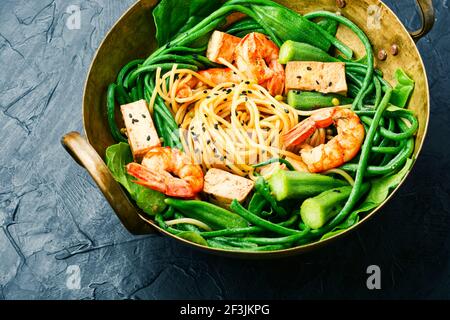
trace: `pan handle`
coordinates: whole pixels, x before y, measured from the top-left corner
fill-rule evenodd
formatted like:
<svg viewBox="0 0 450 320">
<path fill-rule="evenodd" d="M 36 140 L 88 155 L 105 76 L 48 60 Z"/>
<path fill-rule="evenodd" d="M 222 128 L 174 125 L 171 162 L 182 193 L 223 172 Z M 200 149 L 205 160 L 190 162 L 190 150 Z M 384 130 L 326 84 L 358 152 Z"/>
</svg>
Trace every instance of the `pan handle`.
<svg viewBox="0 0 450 320">
<path fill-rule="evenodd" d="M 72 132 L 67 134 L 62 138 L 61 142 L 64 147 L 77 163 L 86 169 L 100 189 L 109 203 L 116 213 L 122 223 L 129 232 L 135 235 L 140 235 L 153 233 L 154 229 L 140 218 L 138 212 L 123 190 L 113 177 L 105 163 L 92 146 L 77 132 Z"/>
<path fill-rule="evenodd" d="M 420 10 L 421 14 L 422 25 L 421 28 L 415 31 L 411 31 L 410 34 L 414 41 L 417 42 L 422 38 L 428 34 L 433 27 L 435 20 L 435 11 L 433 5 L 432 0 L 416 0 Z"/>
</svg>

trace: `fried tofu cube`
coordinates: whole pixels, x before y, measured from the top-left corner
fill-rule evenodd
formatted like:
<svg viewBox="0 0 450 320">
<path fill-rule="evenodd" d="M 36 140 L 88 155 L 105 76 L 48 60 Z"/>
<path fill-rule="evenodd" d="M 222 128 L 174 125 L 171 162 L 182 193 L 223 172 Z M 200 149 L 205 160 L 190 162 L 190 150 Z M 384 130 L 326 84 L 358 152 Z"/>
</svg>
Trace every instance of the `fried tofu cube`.
<svg viewBox="0 0 450 320">
<path fill-rule="evenodd" d="M 124 121 L 131 150 L 135 161 L 140 161 L 145 154 L 153 147 L 162 146 L 156 130 L 145 100 L 141 100 L 133 103 L 121 106 L 121 110 Z"/>
<path fill-rule="evenodd" d="M 204 192 L 209 198 L 211 202 L 223 207 L 228 208 L 234 198 L 241 203 L 247 198 L 254 188 L 254 181 L 238 176 L 223 170 L 212 168 L 206 174 L 204 178 Z"/>
<path fill-rule="evenodd" d="M 213 62 L 220 63 L 219 58 L 225 59 L 228 63 L 233 63 L 234 59 L 235 47 L 240 43 L 241 39 L 232 35 L 222 32 L 218 31 L 214 31 L 211 37 L 208 45 L 207 54 L 207 58 Z"/>
<path fill-rule="evenodd" d="M 292 90 L 313 91 L 324 93 L 331 93 L 346 94 L 348 90 L 345 71 L 345 63 L 337 62 L 328 63 L 301 61 L 293 61 L 287 63 L 286 70 L 286 91 Z"/>
</svg>

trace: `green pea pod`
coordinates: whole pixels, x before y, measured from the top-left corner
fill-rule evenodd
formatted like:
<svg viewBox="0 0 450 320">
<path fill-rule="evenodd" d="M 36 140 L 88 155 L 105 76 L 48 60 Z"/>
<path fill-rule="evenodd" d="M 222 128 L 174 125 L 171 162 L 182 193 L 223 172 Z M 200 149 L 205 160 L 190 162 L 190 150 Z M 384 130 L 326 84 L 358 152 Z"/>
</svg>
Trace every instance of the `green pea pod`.
<svg viewBox="0 0 450 320">
<path fill-rule="evenodd" d="M 194 243 L 205 246 L 208 246 L 208 244 L 204 238 L 198 233 L 190 231 L 187 231 L 177 234 L 178 238 L 179 237 Z"/>
<path fill-rule="evenodd" d="M 165 200 L 166 204 L 172 206 L 189 218 L 196 219 L 205 223 L 210 226 L 215 230 L 224 229 L 241 228 L 248 227 L 248 222 L 242 217 L 227 210 L 207 202 L 192 200 L 182 200 L 169 198 Z"/>
</svg>

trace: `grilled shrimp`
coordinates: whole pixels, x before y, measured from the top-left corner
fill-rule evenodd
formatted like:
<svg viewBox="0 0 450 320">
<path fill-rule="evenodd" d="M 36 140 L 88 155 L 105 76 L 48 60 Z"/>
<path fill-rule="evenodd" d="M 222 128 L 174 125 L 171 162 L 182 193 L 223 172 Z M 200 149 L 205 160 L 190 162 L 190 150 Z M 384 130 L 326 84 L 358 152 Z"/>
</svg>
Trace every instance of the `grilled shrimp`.
<svg viewBox="0 0 450 320">
<path fill-rule="evenodd" d="M 292 147 L 302 145 L 300 153 L 303 161 L 307 166 L 309 171 L 315 173 L 323 172 L 338 167 L 354 158 L 360 150 L 362 144 L 365 136 L 365 130 L 358 117 L 353 111 L 337 107 L 318 110 L 311 116 L 300 123 L 283 136 L 284 143 L 286 147 Z M 337 135 L 331 139 L 328 143 L 313 147 L 304 143 L 315 131 L 316 129 L 329 127 L 334 124 L 337 130 Z"/>
<path fill-rule="evenodd" d="M 238 70 L 248 79 L 256 81 L 259 84 L 268 89 L 273 96 L 283 94 L 285 79 L 285 74 L 284 67 L 278 62 L 279 52 L 279 48 L 270 40 L 264 35 L 260 33 L 250 33 L 242 39 L 240 43 L 236 48 L 234 53 L 235 59 L 235 64 Z M 227 82 L 239 83 L 242 79 L 229 68 L 214 68 L 201 71 L 198 73 L 216 85 Z M 177 96 L 181 98 L 189 96 L 192 89 L 202 82 L 196 78 L 192 78 L 189 82 L 178 91 Z"/>
<path fill-rule="evenodd" d="M 274 42 L 270 40 L 264 35 L 260 33 L 250 33 L 242 39 L 235 52 L 235 62 L 238 69 L 240 71 L 249 79 L 255 80 L 261 85 L 267 88 L 272 95 L 282 95 L 283 93 L 285 80 L 285 72 L 283 66 L 278 62 L 279 54 L 279 49 Z"/>
<path fill-rule="evenodd" d="M 200 166 L 194 164 L 188 156 L 179 150 L 166 147 L 154 147 L 143 158 L 142 164 L 134 163 L 127 164 L 127 172 L 132 176 L 139 179 L 133 182 L 163 193 L 169 196 L 184 198 L 192 198 L 203 189 L 203 185 L 204 181 L 203 172 Z"/>
</svg>

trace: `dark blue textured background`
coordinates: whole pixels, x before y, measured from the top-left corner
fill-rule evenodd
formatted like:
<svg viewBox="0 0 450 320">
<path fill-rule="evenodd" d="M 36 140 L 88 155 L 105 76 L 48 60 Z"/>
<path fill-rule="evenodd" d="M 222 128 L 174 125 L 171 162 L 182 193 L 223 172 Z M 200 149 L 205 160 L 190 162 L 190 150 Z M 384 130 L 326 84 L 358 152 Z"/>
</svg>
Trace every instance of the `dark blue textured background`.
<svg viewBox="0 0 450 320">
<path fill-rule="evenodd" d="M 80 110 L 84 80 L 93 55 L 102 38 L 133 0 L 0 0 L 0 121 L 1 125 L 0 170 L 0 299 L 115 299 L 132 298 L 143 299 L 210 298 L 214 299 L 267 298 L 450 298 L 449 232 L 450 224 L 450 125 L 450 62 L 450 13 L 448 0 L 436 0 L 437 20 L 434 30 L 418 44 L 428 71 L 432 101 L 430 129 L 424 150 L 409 179 L 397 195 L 376 218 L 348 237 L 320 251 L 288 259 L 271 261 L 242 261 L 207 255 L 187 248 L 169 239 L 155 235 L 135 238 L 126 232 L 86 172 L 72 161 L 59 144 L 59 139 L 64 133 L 74 130 L 82 131 Z M 399 15 L 404 23 L 411 28 L 419 24 L 413 0 L 388 0 L 387 4 Z M 80 4 L 82 9 L 82 29 L 75 32 L 64 27 L 68 16 L 65 9 L 72 4 Z M 382 290 L 371 291 L 366 288 L 366 268 L 373 264 L 381 266 Z M 81 272 L 81 289 L 70 290 L 69 266 L 77 266 Z"/>
</svg>

